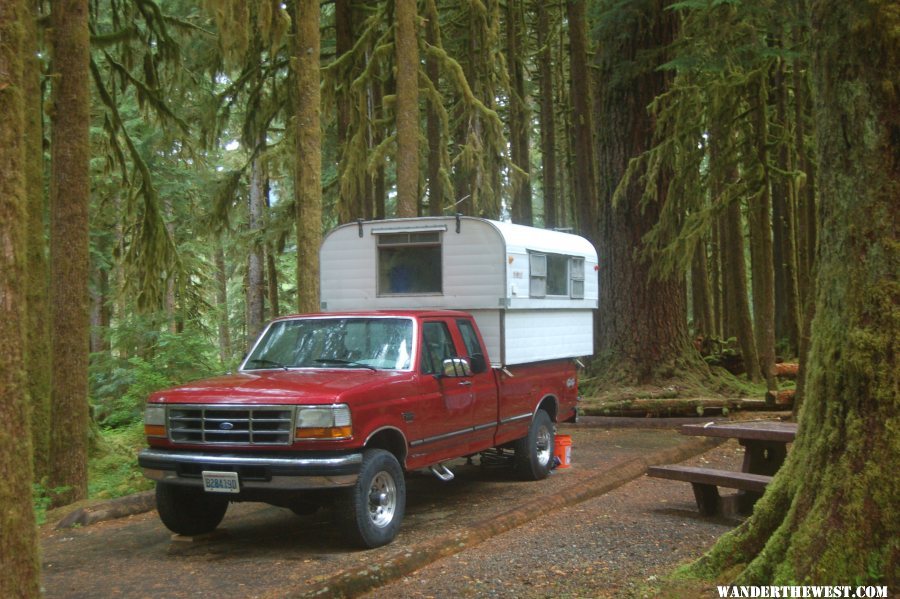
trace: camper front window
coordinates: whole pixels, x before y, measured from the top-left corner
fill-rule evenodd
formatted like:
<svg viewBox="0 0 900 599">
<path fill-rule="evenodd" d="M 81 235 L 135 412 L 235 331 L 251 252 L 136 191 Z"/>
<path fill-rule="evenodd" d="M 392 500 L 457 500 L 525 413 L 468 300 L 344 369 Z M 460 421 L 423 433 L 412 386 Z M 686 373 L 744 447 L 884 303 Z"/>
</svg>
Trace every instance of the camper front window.
<svg viewBox="0 0 900 599">
<path fill-rule="evenodd" d="M 378 258 L 378 296 L 421 294 L 442 294 L 442 269 L 441 238 L 439 232 L 412 232 L 408 233 L 377 234 Z"/>
</svg>

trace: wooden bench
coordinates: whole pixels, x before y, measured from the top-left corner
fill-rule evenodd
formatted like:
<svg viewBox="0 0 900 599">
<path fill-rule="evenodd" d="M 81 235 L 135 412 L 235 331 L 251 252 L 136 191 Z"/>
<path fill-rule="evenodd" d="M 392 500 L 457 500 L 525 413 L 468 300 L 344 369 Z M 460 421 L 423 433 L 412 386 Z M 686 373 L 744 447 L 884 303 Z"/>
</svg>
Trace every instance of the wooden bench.
<svg viewBox="0 0 900 599">
<path fill-rule="evenodd" d="M 704 515 L 713 515 L 720 512 L 729 510 L 723 510 L 722 499 L 719 494 L 718 487 L 734 488 L 747 492 L 749 496 L 746 501 L 740 501 L 739 511 L 745 511 L 764 491 L 767 484 L 772 480 L 772 476 L 715 469 L 676 465 L 650 466 L 647 472 L 649 476 L 687 482 L 691 483 L 700 513 Z"/>
</svg>

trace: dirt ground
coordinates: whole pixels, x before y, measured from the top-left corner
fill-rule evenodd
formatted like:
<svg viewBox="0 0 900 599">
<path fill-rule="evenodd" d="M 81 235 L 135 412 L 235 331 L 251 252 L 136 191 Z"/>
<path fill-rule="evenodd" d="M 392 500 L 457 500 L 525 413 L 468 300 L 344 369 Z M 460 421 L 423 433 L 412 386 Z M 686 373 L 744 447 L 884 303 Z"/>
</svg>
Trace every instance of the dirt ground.
<svg viewBox="0 0 900 599">
<path fill-rule="evenodd" d="M 413 474 L 409 480 L 407 515 L 397 541 L 386 547 L 365 551 L 350 550 L 335 529 L 334 514 L 327 509 L 311 516 L 298 517 L 288 510 L 260 504 L 232 504 L 220 529 L 207 538 L 187 539 L 172 536 L 152 512 L 75 529 L 58 530 L 47 524 L 41 531 L 44 596 L 49 597 L 258 597 L 303 596 L 305 589 L 320 589 L 338 574 L 407 558 L 417 548 L 501 515 L 528 501 L 558 494 L 587 483 L 601 471 L 613 471 L 638 456 L 683 445 L 687 438 L 669 429 L 611 429 L 579 426 L 562 429 L 573 436 L 574 467 L 535 483 L 516 482 L 506 470 L 458 463 L 456 480 L 445 484 L 430 476 Z M 373 597 L 599 597 L 640 590 L 647 577 L 667 571 L 674 564 L 700 554 L 716 537 L 733 526 L 734 521 L 699 518 L 689 484 L 642 478 L 603 496 L 559 510 L 426 567 L 369 595 Z M 697 459 L 738 469 L 741 455 L 740 446 L 727 444 Z"/>
</svg>

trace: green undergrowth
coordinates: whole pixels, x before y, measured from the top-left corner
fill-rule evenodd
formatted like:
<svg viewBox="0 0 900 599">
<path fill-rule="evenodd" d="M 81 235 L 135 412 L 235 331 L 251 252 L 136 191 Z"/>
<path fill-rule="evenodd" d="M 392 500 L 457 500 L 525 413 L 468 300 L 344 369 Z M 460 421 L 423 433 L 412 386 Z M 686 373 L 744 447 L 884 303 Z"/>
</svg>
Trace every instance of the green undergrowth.
<svg viewBox="0 0 900 599">
<path fill-rule="evenodd" d="M 137 464 L 137 452 L 146 445 L 142 422 L 138 421 L 124 427 L 102 431 L 89 461 L 89 478 L 88 493 L 90 499 L 107 499 L 127 495 L 152 488 L 152 482 L 143 476 Z"/>
</svg>

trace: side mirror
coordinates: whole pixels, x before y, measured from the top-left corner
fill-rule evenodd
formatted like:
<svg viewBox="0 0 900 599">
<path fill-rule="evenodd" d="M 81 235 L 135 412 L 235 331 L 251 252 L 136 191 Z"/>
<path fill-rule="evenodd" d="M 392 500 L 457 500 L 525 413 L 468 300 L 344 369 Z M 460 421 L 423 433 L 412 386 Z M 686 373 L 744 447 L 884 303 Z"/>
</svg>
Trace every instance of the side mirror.
<svg viewBox="0 0 900 599">
<path fill-rule="evenodd" d="M 471 369 L 474 374 L 479 374 L 487 370 L 487 364 L 484 355 L 479 353 L 477 353 L 470 356 L 469 360 L 471 365 Z"/>
<path fill-rule="evenodd" d="M 442 376 L 449 378 L 455 378 L 472 376 L 472 368 L 468 360 L 464 358 L 452 358 L 448 359 L 445 359 L 442 364 Z"/>
</svg>

